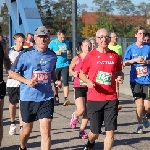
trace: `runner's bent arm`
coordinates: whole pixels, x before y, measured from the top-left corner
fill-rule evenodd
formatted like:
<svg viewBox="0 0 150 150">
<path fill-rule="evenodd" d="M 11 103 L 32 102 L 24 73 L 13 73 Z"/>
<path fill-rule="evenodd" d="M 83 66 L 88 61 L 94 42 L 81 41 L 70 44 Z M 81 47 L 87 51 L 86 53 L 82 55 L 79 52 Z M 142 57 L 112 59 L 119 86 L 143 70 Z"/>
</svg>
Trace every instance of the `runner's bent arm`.
<svg viewBox="0 0 150 150">
<path fill-rule="evenodd" d="M 78 62 L 78 56 L 75 56 L 72 60 L 70 65 L 69 68 L 69 73 L 73 76 L 77 75 L 76 74 L 74 70 L 74 68 Z"/>
</svg>

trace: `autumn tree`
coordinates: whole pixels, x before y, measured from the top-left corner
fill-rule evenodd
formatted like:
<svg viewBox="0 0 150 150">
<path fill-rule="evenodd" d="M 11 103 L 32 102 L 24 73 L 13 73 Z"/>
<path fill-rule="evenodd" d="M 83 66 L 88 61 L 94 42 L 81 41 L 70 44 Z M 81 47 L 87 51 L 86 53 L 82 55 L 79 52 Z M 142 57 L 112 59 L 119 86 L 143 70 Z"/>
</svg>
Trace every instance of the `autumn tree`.
<svg viewBox="0 0 150 150">
<path fill-rule="evenodd" d="M 82 37 L 88 38 L 89 37 L 94 37 L 95 36 L 98 29 L 99 29 L 97 25 L 95 24 L 91 24 L 93 25 L 90 24 L 88 25 L 86 25 L 86 26 L 82 28 Z"/>
</svg>

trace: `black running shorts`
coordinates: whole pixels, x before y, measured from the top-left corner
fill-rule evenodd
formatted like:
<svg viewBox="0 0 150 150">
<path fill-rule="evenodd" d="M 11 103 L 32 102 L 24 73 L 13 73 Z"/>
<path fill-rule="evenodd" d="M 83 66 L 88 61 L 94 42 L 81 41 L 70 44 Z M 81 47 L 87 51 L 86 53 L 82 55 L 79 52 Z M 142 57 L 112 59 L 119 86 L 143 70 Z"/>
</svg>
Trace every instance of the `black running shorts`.
<svg viewBox="0 0 150 150">
<path fill-rule="evenodd" d="M 90 128 L 91 132 L 95 134 L 100 134 L 101 132 L 101 128 L 104 120 L 105 130 L 105 131 L 116 130 L 117 128 L 117 121 L 118 111 L 118 107 L 119 101 L 117 100 L 109 100 L 107 101 L 88 101 L 87 104 L 87 110 L 88 116 L 90 120 Z"/>
<path fill-rule="evenodd" d="M 19 103 L 20 95 L 20 88 L 18 87 L 7 87 L 8 94 L 9 98 L 9 102 L 12 104 L 16 104 Z"/>
<path fill-rule="evenodd" d="M 52 97 L 52 99 L 44 101 L 39 102 L 29 101 L 20 101 L 20 108 L 23 122 L 28 123 L 33 122 L 37 120 L 45 118 L 49 119 L 53 119 L 54 105 L 54 100 Z"/>
<path fill-rule="evenodd" d="M 78 97 L 82 97 L 86 98 L 87 97 L 87 93 L 88 89 L 87 87 L 74 87 L 75 91 L 75 99 L 80 98 Z"/>
</svg>

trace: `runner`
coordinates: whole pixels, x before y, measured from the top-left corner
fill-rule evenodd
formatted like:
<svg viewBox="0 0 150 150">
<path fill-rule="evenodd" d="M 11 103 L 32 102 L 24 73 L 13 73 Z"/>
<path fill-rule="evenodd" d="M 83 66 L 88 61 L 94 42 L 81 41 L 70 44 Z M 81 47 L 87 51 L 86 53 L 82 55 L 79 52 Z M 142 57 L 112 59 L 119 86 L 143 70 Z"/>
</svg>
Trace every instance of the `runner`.
<svg viewBox="0 0 150 150">
<path fill-rule="evenodd" d="M 149 43 L 150 43 L 150 34 L 148 33 L 146 33 L 144 39 L 144 41 L 142 42 Z"/>
<path fill-rule="evenodd" d="M 19 85 L 20 87 L 20 82 L 16 80 L 12 79 L 8 77 L 7 84 L 6 83 L 7 87 L 7 88 L 9 99 L 10 104 L 9 105 L 9 110 L 11 122 L 9 133 L 11 135 L 15 135 L 16 133 L 16 124 L 15 120 L 16 112 L 16 106 L 18 102 L 19 104 L 19 96 L 20 90 Z M 21 33 L 16 33 L 14 36 L 14 40 L 15 46 L 9 50 L 9 58 L 11 62 L 11 64 L 13 64 L 16 58 L 23 49 L 23 45 L 25 40 L 25 35 Z M 20 129 L 22 129 L 22 120 L 20 112 L 20 108 L 19 111 L 19 115 Z"/>
<path fill-rule="evenodd" d="M 108 46 L 109 49 L 115 51 L 120 57 L 122 61 L 122 46 L 117 43 L 117 38 L 118 38 L 116 33 L 112 32 L 110 35 L 110 42 Z M 116 82 L 116 91 L 119 99 L 119 84 L 120 83 Z M 120 105 L 117 106 L 119 107 L 117 108 L 122 109 L 122 106 Z"/>
<path fill-rule="evenodd" d="M 67 57 L 68 53 L 69 55 L 70 53 L 69 41 L 64 40 L 66 39 L 66 31 L 62 30 L 59 30 L 57 34 L 57 38 L 51 41 L 49 45 L 48 46 L 51 50 L 55 51 L 55 52 L 57 56 L 56 69 L 56 73 L 59 80 L 61 79 L 61 75 L 62 77 L 64 88 L 64 102 L 63 106 L 68 106 L 70 103 L 69 99 L 68 101 L 69 87 L 69 81 L 68 83 L 69 75 L 69 63 Z M 59 104 L 58 88 L 56 87 L 54 87 L 55 99 L 55 104 Z"/>
<path fill-rule="evenodd" d="M 89 139 L 84 149 L 85 150 L 93 150 L 94 144 L 95 146 L 95 141 L 98 137 L 101 132 L 101 128 L 104 120 L 106 133 L 106 137 L 104 141 L 104 150 L 111 150 L 114 140 L 114 132 L 117 128 L 118 103 L 115 80 L 116 80 L 116 71 L 118 76 L 118 78 L 117 79 L 119 83 L 123 83 L 122 70 L 122 66 L 120 58 L 116 53 L 108 49 L 109 39 L 110 41 L 110 36 L 107 30 L 103 28 L 99 29 L 96 33 L 96 41 L 98 44 L 98 48 L 95 49 L 88 53 L 84 60 L 79 76 L 81 80 L 82 80 L 86 83 L 88 87 L 87 98 L 87 113 L 90 120 L 90 131 L 88 137 Z M 87 77 L 88 74 L 88 79 Z"/>
<path fill-rule="evenodd" d="M 20 150 L 25 150 L 27 149 L 26 145 L 31 132 L 33 127 L 33 122 L 37 120 L 39 120 L 40 124 L 41 140 L 41 150 L 49 150 L 51 146 L 51 137 L 50 133 L 51 129 L 51 123 L 53 118 L 54 106 L 54 94 L 51 85 L 51 80 L 52 78 L 57 87 L 61 87 L 61 81 L 58 81 L 56 77 L 55 70 L 55 65 L 57 58 L 54 52 L 48 50 L 47 47 L 50 40 L 50 35 L 46 27 L 42 26 L 43 27 L 38 27 L 35 32 L 34 38 L 35 40 L 35 46 L 34 46 L 28 50 L 24 50 L 17 58 L 12 66 L 12 68 L 10 72 L 10 77 L 16 80 L 20 81 L 20 107 L 23 123 L 23 128 L 21 133 L 20 134 Z"/>
<path fill-rule="evenodd" d="M 70 63 L 69 69 L 70 75 L 71 73 L 74 78 L 74 93 L 75 103 L 77 108 L 73 114 L 72 113 L 72 118 L 70 124 L 71 128 L 73 129 L 75 128 L 77 123 L 78 123 L 79 116 L 83 116 L 82 121 L 80 128 L 79 135 L 80 138 L 85 139 L 87 138 L 87 135 L 85 131 L 84 131 L 87 125 L 88 121 L 88 119 L 86 109 L 86 100 L 87 90 L 88 90 L 86 85 L 78 77 L 80 69 L 82 65 L 83 61 L 85 57 L 91 49 L 91 42 L 89 40 L 85 40 L 82 42 L 81 49 L 82 49 L 80 53 L 81 54 L 79 54 L 73 58 L 71 64 Z"/>
<path fill-rule="evenodd" d="M 24 41 L 24 46 L 31 47 L 29 46 L 33 46 L 31 41 L 33 40 L 33 34 L 31 33 L 27 33 L 25 43 Z"/>
<path fill-rule="evenodd" d="M 8 51 L 7 44 L 5 42 L 1 41 L 0 42 L 0 145 L 1 147 L 1 143 L 3 138 L 3 112 L 4 98 L 6 94 L 6 84 L 3 79 L 3 59 L 4 61 L 4 65 L 6 70 L 10 69 L 10 62 L 8 56 Z"/>
<path fill-rule="evenodd" d="M 96 42 L 95 38 L 89 38 L 90 41 L 92 45 L 92 50 L 96 48 Z"/>
<path fill-rule="evenodd" d="M 144 133 L 143 132 L 143 125 L 146 129 L 147 128 L 149 127 L 149 123 L 145 115 L 150 109 L 150 99 L 149 94 L 150 80 L 149 82 L 150 74 L 150 47 L 147 45 L 146 45 L 143 43 L 145 35 L 145 29 L 142 27 L 137 27 L 135 30 L 135 36 L 137 40 L 136 43 L 134 43 L 128 47 L 125 53 L 124 58 L 124 66 L 128 66 L 131 65 L 130 78 L 130 84 L 134 99 L 136 104 L 137 110 L 136 109 L 138 124 L 137 130 L 136 132 L 140 134 Z M 143 110 L 144 107 L 144 112 Z"/>
</svg>

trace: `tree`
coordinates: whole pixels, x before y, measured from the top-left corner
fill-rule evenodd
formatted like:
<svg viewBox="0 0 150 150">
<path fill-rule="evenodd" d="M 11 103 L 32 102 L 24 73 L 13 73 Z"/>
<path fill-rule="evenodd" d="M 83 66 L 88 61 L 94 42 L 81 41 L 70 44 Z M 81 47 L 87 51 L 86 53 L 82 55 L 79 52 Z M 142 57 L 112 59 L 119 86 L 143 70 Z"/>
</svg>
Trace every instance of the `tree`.
<svg viewBox="0 0 150 150">
<path fill-rule="evenodd" d="M 105 15 L 101 16 L 96 22 L 96 25 L 100 28 L 105 28 L 109 31 L 111 32 L 115 29 L 113 29 L 113 24 L 106 15 L 104 16 Z"/>
<path fill-rule="evenodd" d="M 96 11 L 99 12 L 105 12 L 107 14 L 112 13 L 114 10 L 115 4 L 114 0 L 93 0 L 93 2 L 96 6 Z"/>
<path fill-rule="evenodd" d="M 0 25 L 2 29 L 2 33 L 5 35 L 8 35 L 9 31 L 9 20 L 8 9 L 6 5 L 6 4 L 5 2 L 3 8 L 2 6 L 0 17 L 2 17 L 2 23 L 1 21 Z"/>
<path fill-rule="evenodd" d="M 99 29 L 97 25 L 95 24 L 91 24 L 93 25 L 86 25 L 86 26 L 82 28 L 82 37 L 88 38 L 89 37 L 94 37 L 95 36 L 98 29 Z"/>
</svg>

